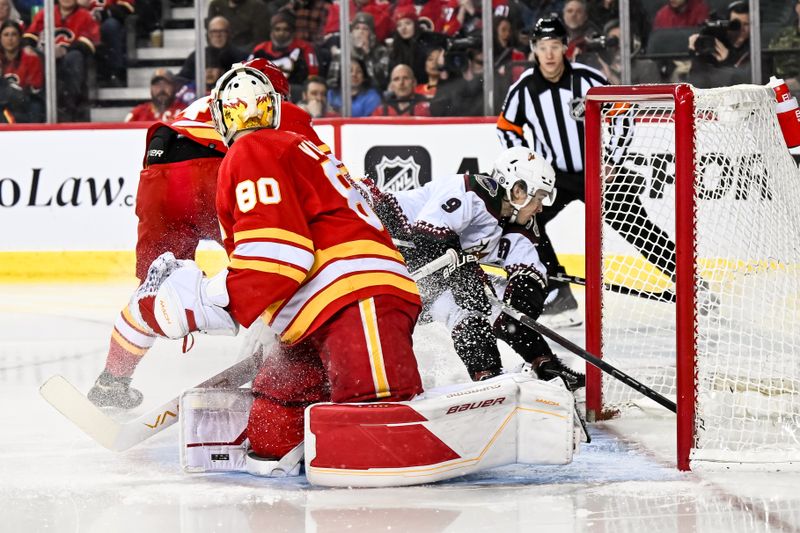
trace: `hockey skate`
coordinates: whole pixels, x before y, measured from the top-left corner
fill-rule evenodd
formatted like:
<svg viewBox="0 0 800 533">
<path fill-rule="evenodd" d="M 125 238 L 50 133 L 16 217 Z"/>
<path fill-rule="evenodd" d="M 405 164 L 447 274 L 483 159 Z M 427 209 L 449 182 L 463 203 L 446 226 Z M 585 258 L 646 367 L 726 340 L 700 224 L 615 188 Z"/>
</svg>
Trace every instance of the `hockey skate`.
<svg viewBox="0 0 800 533">
<path fill-rule="evenodd" d="M 544 380 L 550 380 L 556 378 L 561 378 L 568 389 L 573 392 L 578 389 L 585 387 L 585 375 L 573 370 L 565 365 L 556 355 L 550 356 L 540 356 L 533 360 L 532 365 L 539 379 Z"/>
<path fill-rule="evenodd" d="M 564 285 L 555 289 L 549 294 L 544 306 L 542 313 L 538 319 L 541 324 L 552 329 L 581 326 L 583 323 L 583 318 L 579 310 L 577 302 L 572 294 L 569 285 Z"/>
<path fill-rule="evenodd" d="M 115 377 L 107 371 L 103 371 L 97 379 L 94 385 L 89 391 L 87 395 L 88 399 L 94 404 L 99 407 L 115 407 L 123 409 L 132 409 L 140 405 L 143 400 L 143 394 L 136 389 L 129 386 L 133 378 L 127 377 Z"/>
</svg>

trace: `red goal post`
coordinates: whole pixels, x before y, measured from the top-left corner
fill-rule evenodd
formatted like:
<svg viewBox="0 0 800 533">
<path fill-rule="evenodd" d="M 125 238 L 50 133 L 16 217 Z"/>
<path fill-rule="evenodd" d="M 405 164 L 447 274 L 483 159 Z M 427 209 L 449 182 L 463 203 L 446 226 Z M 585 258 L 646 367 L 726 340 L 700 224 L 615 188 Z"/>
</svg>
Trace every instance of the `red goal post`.
<svg viewBox="0 0 800 533">
<path fill-rule="evenodd" d="M 680 470 L 720 463 L 797 464 L 800 459 L 799 437 L 783 427 L 800 422 L 800 342 L 791 330 L 796 326 L 799 259 L 793 240 L 800 236 L 800 220 L 792 206 L 800 194 L 800 176 L 782 139 L 769 89 L 752 85 L 702 91 L 685 84 L 671 85 L 593 87 L 587 94 L 585 119 L 586 183 L 586 345 L 589 352 L 610 358 L 617 367 L 677 402 L 677 465 Z M 590 419 L 618 416 L 638 400 L 612 384 L 595 367 L 587 368 L 587 414 Z M 675 303 L 651 302 L 602 290 L 604 283 L 626 284 L 638 290 L 675 291 Z M 644 232 L 636 221 L 643 216 L 655 224 Z M 781 292 L 780 300 L 766 293 L 763 307 L 756 294 L 770 291 Z M 657 241 L 660 227 L 664 236 L 658 246 L 647 241 Z M 784 322 L 780 315 L 783 308 L 790 317 Z M 774 218 L 771 225 L 760 218 Z"/>
</svg>

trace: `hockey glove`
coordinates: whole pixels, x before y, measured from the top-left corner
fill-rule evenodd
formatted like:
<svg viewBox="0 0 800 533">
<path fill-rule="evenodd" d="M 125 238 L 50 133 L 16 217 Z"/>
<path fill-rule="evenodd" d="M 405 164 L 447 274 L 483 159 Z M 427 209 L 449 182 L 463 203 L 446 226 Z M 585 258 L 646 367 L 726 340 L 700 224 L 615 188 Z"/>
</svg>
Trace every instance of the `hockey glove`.
<svg viewBox="0 0 800 533">
<path fill-rule="evenodd" d="M 129 306 L 135 318 L 148 326 L 153 335 L 174 339 L 180 339 L 192 332 L 197 331 L 212 334 L 237 335 L 238 325 L 224 308 L 229 302 L 226 284 L 227 268 L 212 278 L 206 278 L 194 261 L 176 260 L 172 254 L 168 252 L 156 259 L 149 269 L 147 278 L 134 295 Z"/>
</svg>

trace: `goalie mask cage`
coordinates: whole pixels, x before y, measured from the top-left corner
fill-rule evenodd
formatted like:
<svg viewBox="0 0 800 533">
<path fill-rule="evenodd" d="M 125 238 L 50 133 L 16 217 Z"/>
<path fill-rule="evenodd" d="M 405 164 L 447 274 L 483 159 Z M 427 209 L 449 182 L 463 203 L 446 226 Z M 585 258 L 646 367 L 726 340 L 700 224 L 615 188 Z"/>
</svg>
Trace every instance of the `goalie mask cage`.
<svg viewBox="0 0 800 533">
<path fill-rule="evenodd" d="M 677 466 L 682 470 L 709 465 L 751 465 L 760 469 L 779 469 L 800 464 L 800 336 L 798 316 L 800 289 L 800 174 L 784 143 L 774 110 L 773 91 L 756 85 L 702 90 L 683 85 L 614 86 L 591 88 L 586 99 L 586 277 L 587 348 L 677 403 Z M 642 415 L 635 405 L 643 397 L 591 366 L 587 370 L 587 413 L 590 418 Z M 614 283 L 653 293 L 653 300 L 603 290 L 603 283 Z"/>
</svg>

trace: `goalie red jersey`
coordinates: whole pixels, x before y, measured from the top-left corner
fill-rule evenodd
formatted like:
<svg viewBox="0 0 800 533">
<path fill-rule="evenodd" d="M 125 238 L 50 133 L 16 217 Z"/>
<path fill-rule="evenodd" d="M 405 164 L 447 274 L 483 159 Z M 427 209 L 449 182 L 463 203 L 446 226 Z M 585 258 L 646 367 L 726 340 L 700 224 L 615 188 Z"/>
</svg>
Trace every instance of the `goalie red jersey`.
<svg viewBox="0 0 800 533">
<path fill-rule="evenodd" d="M 339 167 L 311 142 L 301 136 L 276 130 L 261 129 L 239 139 L 230 149 L 220 169 L 217 193 L 217 209 L 226 250 L 231 258 L 227 283 L 230 299 L 229 311 L 239 323 L 249 326 L 259 315 L 279 334 L 283 342 L 294 343 L 305 337 L 345 306 L 376 295 L 394 295 L 419 306 L 418 293 L 402 259 L 380 221 L 340 172 Z"/>
</svg>

